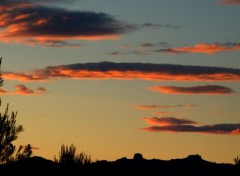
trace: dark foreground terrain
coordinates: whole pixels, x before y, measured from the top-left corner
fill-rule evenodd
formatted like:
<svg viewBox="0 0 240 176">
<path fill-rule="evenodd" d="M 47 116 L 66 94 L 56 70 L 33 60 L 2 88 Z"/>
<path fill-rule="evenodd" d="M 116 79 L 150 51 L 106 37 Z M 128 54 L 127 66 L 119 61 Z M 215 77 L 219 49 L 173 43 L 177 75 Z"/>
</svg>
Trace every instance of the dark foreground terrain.
<svg viewBox="0 0 240 176">
<path fill-rule="evenodd" d="M 141 157 L 143 156 L 139 154 L 135 154 L 133 159 L 122 158 L 115 161 L 97 161 L 87 165 L 82 166 L 78 165 L 71 165 L 56 163 L 50 160 L 47 160 L 41 157 L 33 157 L 26 159 L 10 164 L 4 165 L 0 165 L 0 176 L 41 176 L 98 176 L 136 176 L 140 175 L 153 176 L 240 176 L 240 166 L 232 164 L 221 163 L 215 163 L 203 160 L 200 155 L 191 155 L 185 158 L 181 159 L 164 160 L 154 159 L 148 160 Z"/>
</svg>

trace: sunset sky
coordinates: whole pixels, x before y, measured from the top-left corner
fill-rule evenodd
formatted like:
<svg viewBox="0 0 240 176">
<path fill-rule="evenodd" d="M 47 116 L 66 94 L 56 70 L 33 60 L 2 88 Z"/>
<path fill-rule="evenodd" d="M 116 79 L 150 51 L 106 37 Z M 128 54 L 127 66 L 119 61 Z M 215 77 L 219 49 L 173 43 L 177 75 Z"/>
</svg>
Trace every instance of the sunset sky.
<svg viewBox="0 0 240 176">
<path fill-rule="evenodd" d="M 115 160 L 122 157 L 132 158 L 135 153 L 140 153 L 147 159 L 157 158 L 166 160 L 186 157 L 191 154 L 200 154 L 203 159 L 220 163 L 233 163 L 233 159 L 240 154 L 240 111 L 239 107 L 240 99 L 240 0 L 97 0 L 0 0 L 0 55 L 3 59 L 1 67 L 4 84 L 0 89 L 2 105 L 1 109 L 2 113 L 9 102 L 11 111 L 18 111 L 17 124 L 23 125 L 24 129 L 15 143 L 17 146 L 30 144 L 38 149 L 34 150 L 34 155 L 41 156 L 51 160 L 59 152 L 62 144 L 69 145 L 73 143 L 79 152 L 83 151 L 91 156 L 93 160 Z"/>
</svg>

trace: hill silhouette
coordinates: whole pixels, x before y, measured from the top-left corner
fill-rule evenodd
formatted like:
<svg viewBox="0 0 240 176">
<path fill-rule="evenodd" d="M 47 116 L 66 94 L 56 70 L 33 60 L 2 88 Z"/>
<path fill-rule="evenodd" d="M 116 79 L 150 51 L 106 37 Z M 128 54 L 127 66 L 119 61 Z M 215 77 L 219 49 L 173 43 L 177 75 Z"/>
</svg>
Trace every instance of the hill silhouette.
<svg viewBox="0 0 240 176">
<path fill-rule="evenodd" d="M 23 175 L 26 176 L 34 175 L 35 176 L 41 175 L 52 176 L 69 176 L 73 175 L 86 176 L 117 176 L 134 175 L 163 176 L 240 176 L 240 168 L 238 165 L 223 163 L 216 163 L 204 160 L 198 155 L 190 155 L 186 158 L 166 160 L 154 159 L 144 159 L 141 154 L 135 154 L 133 158 L 131 159 L 126 158 L 126 157 L 118 159 L 115 161 L 108 161 L 104 160 L 96 161 L 90 164 L 84 165 L 66 165 L 54 162 L 37 156 L 24 159 L 8 164 L 0 165 L 0 175 L 9 176 Z"/>
</svg>

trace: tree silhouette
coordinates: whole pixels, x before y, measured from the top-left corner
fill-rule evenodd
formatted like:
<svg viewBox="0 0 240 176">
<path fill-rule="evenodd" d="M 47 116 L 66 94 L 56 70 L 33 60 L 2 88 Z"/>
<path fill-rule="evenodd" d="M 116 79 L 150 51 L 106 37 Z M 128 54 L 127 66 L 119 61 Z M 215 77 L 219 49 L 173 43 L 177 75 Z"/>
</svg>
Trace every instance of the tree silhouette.
<svg viewBox="0 0 240 176">
<path fill-rule="evenodd" d="M 16 120 L 17 112 L 13 112 L 9 114 L 9 105 L 8 103 L 4 113 L 0 113 L 0 163 L 6 163 L 11 160 L 13 154 L 15 150 L 15 146 L 12 143 L 13 141 L 17 139 L 18 134 L 23 131 L 23 126 L 21 125 L 16 125 Z M 0 86 L 4 85 L 3 84 L 3 81 L 1 73 L 0 74 Z M 1 59 L 0 57 L 0 67 L 1 65 L 2 57 Z M 0 107 L 1 105 L 1 99 L 0 101 Z"/>
</svg>

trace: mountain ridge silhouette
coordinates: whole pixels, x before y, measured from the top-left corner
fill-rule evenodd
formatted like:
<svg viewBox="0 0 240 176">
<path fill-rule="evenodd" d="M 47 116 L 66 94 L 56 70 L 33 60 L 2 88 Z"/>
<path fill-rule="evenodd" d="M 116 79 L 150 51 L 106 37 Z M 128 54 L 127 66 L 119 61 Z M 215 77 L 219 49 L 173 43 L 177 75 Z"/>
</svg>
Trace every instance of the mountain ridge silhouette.
<svg viewBox="0 0 240 176">
<path fill-rule="evenodd" d="M 190 155 L 185 158 L 173 159 L 169 160 L 153 159 L 145 159 L 140 153 L 136 153 L 132 159 L 129 159 L 125 157 L 112 161 L 102 160 L 96 161 L 90 164 L 84 165 L 66 165 L 60 163 L 56 163 L 52 160 L 48 160 L 42 157 L 36 156 L 24 159 L 8 164 L 0 165 L 0 175 L 9 176 L 23 175 L 28 176 L 32 175 L 36 176 L 40 175 L 53 176 L 69 176 L 73 175 L 86 176 L 116 176 L 131 175 L 166 176 L 233 176 L 240 176 L 240 166 L 228 163 L 217 163 L 204 160 L 200 155 Z"/>
</svg>

